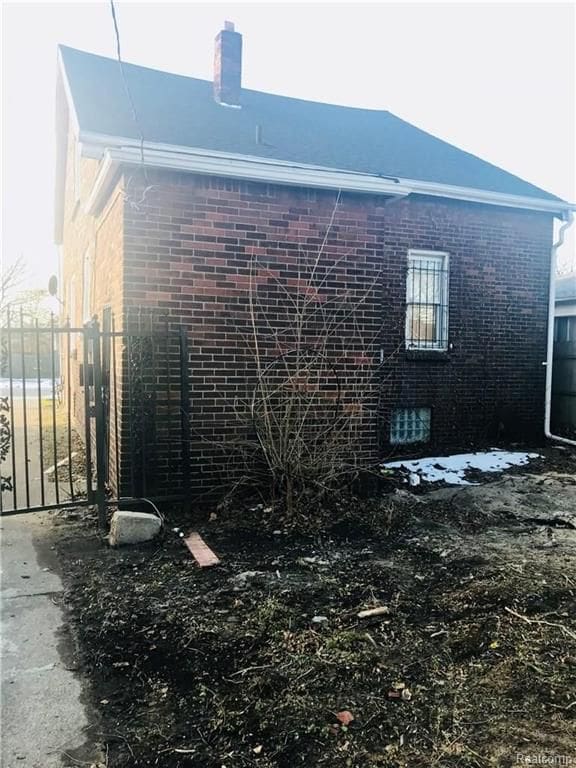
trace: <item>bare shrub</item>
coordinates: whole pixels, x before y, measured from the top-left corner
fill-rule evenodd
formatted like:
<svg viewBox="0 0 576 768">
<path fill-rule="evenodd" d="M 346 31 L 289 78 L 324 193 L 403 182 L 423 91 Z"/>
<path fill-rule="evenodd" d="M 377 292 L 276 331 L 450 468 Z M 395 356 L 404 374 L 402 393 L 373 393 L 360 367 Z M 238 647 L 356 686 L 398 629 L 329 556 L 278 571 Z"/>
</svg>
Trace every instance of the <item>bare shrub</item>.
<svg viewBox="0 0 576 768">
<path fill-rule="evenodd" d="M 380 270 L 374 261 L 330 253 L 327 244 L 338 201 L 322 244 L 315 254 L 299 251 L 294 270 L 297 276 L 286 279 L 253 257 L 251 261 L 249 291 L 249 330 L 245 337 L 255 381 L 248 398 L 234 401 L 236 419 L 244 425 L 244 437 L 228 441 L 227 448 L 242 457 L 244 468 L 242 481 L 253 487 L 265 488 L 270 499 L 281 505 L 287 518 L 310 513 L 312 508 L 374 469 L 378 402 L 387 361 L 380 360 L 382 321 Z"/>
</svg>

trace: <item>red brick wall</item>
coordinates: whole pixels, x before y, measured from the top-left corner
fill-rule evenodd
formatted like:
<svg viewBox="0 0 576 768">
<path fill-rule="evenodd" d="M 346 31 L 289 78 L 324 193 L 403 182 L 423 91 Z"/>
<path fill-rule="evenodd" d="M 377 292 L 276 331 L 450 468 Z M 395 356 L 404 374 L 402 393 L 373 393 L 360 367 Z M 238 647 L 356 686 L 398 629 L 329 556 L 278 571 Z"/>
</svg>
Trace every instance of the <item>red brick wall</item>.
<svg viewBox="0 0 576 768">
<path fill-rule="evenodd" d="M 398 316 L 402 314 L 403 270 L 407 248 L 426 248 L 446 251 L 450 254 L 449 329 L 450 354 L 436 361 L 410 360 L 405 353 L 395 355 L 390 387 L 384 401 L 390 405 L 432 405 L 432 436 L 434 447 L 469 446 L 500 438 L 506 440 L 541 437 L 543 416 L 548 291 L 550 250 L 552 242 L 552 219 L 546 215 L 471 204 L 422 200 L 400 204 L 384 224 L 382 236 L 391 244 L 384 247 L 386 269 L 393 275 L 386 293 L 386 302 Z"/>
<path fill-rule="evenodd" d="M 358 377 L 375 376 L 382 384 L 369 387 L 367 400 L 358 418 L 363 433 L 362 448 L 371 457 L 388 454 L 389 416 L 392 407 L 431 406 L 433 450 L 478 445 L 487 440 L 541 436 L 543 401 L 549 255 L 553 221 L 546 215 L 438 199 L 411 198 L 391 202 L 379 197 L 343 194 L 334 214 L 336 193 L 158 172 L 149 176 L 150 189 L 139 206 L 124 205 L 124 291 L 126 306 L 148 306 L 186 326 L 190 335 L 193 479 L 196 491 L 207 490 L 231 479 L 218 444 L 242 436 L 233 401 L 248 398 L 254 385 L 254 366 L 250 346 L 250 262 L 254 259 L 258 298 L 258 321 L 267 331 L 269 355 L 278 352 L 277 336 L 291 321 L 290 303 L 303 287 L 300 265 L 316 255 L 327 237 L 318 273 L 326 278 L 319 291 L 319 303 L 349 289 L 363 304 L 343 325 L 330 353 L 351 402 Z M 409 359 L 404 348 L 405 285 L 408 251 L 410 247 L 446 251 L 450 254 L 450 353 L 433 360 Z M 136 177 L 128 187 L 136 199 L 142 193 Z M 380 354 L 388 362 L 378 371 Z"/>
</svg>

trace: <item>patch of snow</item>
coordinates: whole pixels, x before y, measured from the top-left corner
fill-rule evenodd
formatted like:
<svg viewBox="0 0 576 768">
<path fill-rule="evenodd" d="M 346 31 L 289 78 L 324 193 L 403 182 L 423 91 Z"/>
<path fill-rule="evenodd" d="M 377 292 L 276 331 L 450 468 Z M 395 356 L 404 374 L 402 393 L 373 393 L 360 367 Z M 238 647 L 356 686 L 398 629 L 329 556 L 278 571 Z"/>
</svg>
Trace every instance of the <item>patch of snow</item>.
<svg viewBox="0 0 576 768">
<path fill-rule="evenodd" d="M 411 485 L 417 484 L 414 480 L 415 476 L 429 482 L 444 481 L 449 484 L 456 485 L 474 485 L 464 477 L 467 470 L 475 469 L 485 472 L 500 472 L 514 466 L 527 464 L 531 459 L 540 457 L 538 453 L 516 452 L 511 452 L 495 449 L 495 450 L 447 456 L 429 457 L 413 460 L 404 460 L 383 463 L 382 467 L 389 469 L 403 468 L 409 472 L 409 480 Z"/>
</svg>

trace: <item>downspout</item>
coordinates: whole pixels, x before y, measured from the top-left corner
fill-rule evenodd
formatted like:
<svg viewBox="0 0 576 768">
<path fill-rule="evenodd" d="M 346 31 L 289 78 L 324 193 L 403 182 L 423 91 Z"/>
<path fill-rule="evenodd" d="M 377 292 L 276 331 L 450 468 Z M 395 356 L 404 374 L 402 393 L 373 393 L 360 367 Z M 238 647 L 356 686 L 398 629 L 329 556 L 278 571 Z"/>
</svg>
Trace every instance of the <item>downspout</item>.
<svg viewBox="0 0 576 768">
<path fill-rule="evenodd" d="M 551 419 L 553 357 L 555 306 L 555 292 L 557 249 L 563 244 L 566 230 L 571 226 L 573 219 L 572 211 L 563 215 L 564 222 L 558 234 L 558 239 L 553 245 L 551 250 L 548 316 L 547 351 L 545 364 L 546 368 L 545 399 L 545 416 L 544 429 L 545 437 L 566 444 L 576 446 L 576 441 L 552 434 L 550 426 Z"/>
</svg>

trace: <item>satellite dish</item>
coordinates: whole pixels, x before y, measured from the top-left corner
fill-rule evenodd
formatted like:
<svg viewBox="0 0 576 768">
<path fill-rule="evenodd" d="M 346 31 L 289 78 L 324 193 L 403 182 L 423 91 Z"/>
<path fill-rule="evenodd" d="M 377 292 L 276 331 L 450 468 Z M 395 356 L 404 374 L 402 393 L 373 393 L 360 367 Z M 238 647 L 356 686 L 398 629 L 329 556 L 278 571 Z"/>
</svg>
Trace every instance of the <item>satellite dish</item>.
<svg viewBox="0 0 576 768">
<path fill-rule="evenodd" d="M 58 279 L 56 275 L 52 275 L 49 279 L 48 284 L 48 292 L 51 296 L 56 297 L 58 290 Z"/>
</svg>

